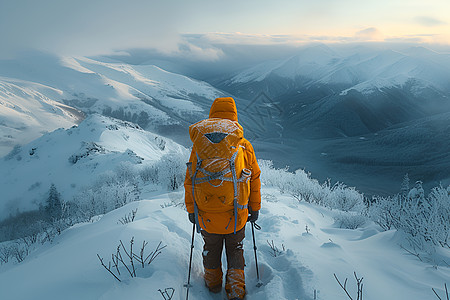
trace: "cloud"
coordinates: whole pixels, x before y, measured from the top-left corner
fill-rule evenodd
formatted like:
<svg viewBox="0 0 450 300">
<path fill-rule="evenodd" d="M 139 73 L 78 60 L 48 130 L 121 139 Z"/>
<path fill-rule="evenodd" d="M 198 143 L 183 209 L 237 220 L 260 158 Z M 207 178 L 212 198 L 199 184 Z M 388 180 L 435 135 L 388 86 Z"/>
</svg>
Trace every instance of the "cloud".
<svg viewBox="0 0 450 300">
<path fill-rule="evenodd" d="M 342 7 L 338 5 L 332 5 L 332 0 L 324 0 L 305 5 L 310 9 L 317 8 L 317 14 L 306 13 L 310 18 L 303 18 L 297 13 L 299 9 L 306 14 L 305 6 L 298 2 L 286 12 L 287 3 L 295 1 L 282 0 L 283 5 L 273 2 L 262 5 L 256 1 L 211 2 L 206 5 L 204 1 L 196 0 L 189 1 L 177 0 L 166 1 L 138 0 L 0 0 L 0 58 L 13 57 L 21 50 L 36 49 L 64 55 L 89 55 L 107 54 L 134 49 L 149 49 L 166 57 L 177 57 L 197 61 L 211 61 L 222 59 L 225 53 L 220 45 L 234 45 L 291 46 L 297 46 L 312 42 L 335 43 L 383 41 L 384 37 L 376 27 L 365 28 L 352 35 L 345 35 L 336 33 L 342 24 L 330 22 L 322 22 L 320 18 L 330 17 L 332 10 L 325 13 L 320 10 L 325 1 L 327 9 Z M 426 26 L 438 26 L 446 23 L 434 18 L 426 17 L 418 17 L 414 20 Z M 251 34 L 252 32 L 295 33 L 297 29 L 310 28 L 316 32 L 325 32 L 325 34 Z M 314 25 L 333 23 L 331 30 L 319 30 Z M 448 43 L 449 39 L 448 34 L 442 33 L 439 39 Z M 196 34 L 185 34 L 191 32 Z"/>
<path fill-rule="evenodd" d="M 352 36 L 336 35 L 270 35 L 255 34 L 231 33 L 219 33 L 219 32 L 203 34 L 190 34 L 182 35 L 185 39 L 194 44 L 211 45 L 243 45 L 280 46 L 299 46 L 311 43 L 347 43 L 360 42 L 383 41 L 385 36 L 376 28 L 366 28 L 366 29 L 359 31 Z"/>
<path fill-rule="evenodd" d="M 382 33 L 376 28 L 372 27 L 371 27 L 359 31 L 355 33 L 355 38 L 358 40 L 372 41 L 375 40 L 381 40 L 383 37 Z"/>
<path fill-rule="evenodd" d="M 431 17 L 427 16 L 418 16 L 414 18 L 415 23 L 419 24 L 423 26 L 429 27 L 433 27 L 437 26 L 446 25 L 447 23 L 443 21 L 436 18 Z"/>
<path fill-rule="evenodd" d="M 161 1 L 131 0 L 127 1 L 115 0 L 98 0 L 94 1 L 86 0 L 2 0 L 0 4 L 0 56 L 11 55 L 20 50 L 29 48 L 42 50 L 60 54 L 77 55 L 89 55 L 103 53 L 123 49 L 141 47 L 151 47 L 170 52 L 177 49 L 180 38 L 178 30 L 185 21 L 189 22 L 189 4 L 178 0 L 176 4 L 177 10 L 167 1 Z"/>
<path fill-rule="evenodd" d="M 224 54 L 222 50 L 212 46 L 213 45 L 196 45 L 191 43 L 187 41 L 182 41 L 184 42 L 179 43 L 177 51 L 173 51 L 170 53 L 166 53 L 170 56 L 176 56 L 176 57 L 188 59 L 192 61 L 206 61 L 204 62 L 212 61 L 216 61 L 220 59 Z"/>
</svg>

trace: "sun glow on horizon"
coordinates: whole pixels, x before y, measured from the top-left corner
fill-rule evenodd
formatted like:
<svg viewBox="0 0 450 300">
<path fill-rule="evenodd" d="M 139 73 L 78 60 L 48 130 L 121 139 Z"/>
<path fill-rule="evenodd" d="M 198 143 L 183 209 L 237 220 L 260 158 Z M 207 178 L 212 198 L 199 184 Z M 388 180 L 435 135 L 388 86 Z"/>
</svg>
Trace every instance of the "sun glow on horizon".
<svg viewBox="0 0 450 300">
<path fill-rule="evenodd" d="M 79 0 L 76 5 L 70 1 L 59 1 L 57 6 L 53 0 L 25 0 L 21 1 L 5 0 L 0 6 L 0 28 L 8 29 L 0 32 L 1 45 L 0 50 L 0 57 L 8 57 L 24 49 L 37 49 L 61 54 L 76 55 L 92 55 L 134 48 L 151 48 L 163 52 L 177 51 L 185 35 L 194 34 L 213 37 L 213 39 L 228 43 L 254 43 L 261 44 L 322 42 L 327 43 L 382 42 L 432 43 L 450 45 L 450 0 L 430 0 L 425 2 L 421 0 L 380 0 L 376 1 L 344 0 L 319 0 L 315 1 L 299 0 L 281 0 L 277 1 L 251 0 L 243 1 L 237 0 L 210 2 L 206 5 L 202 0 L 185 1 L 177 0 L 161 2 L 144 0 L 134 0 L 132 4 L 116 0 L 98 0 L 94 6 L 89 0 Z"/>
</svg>

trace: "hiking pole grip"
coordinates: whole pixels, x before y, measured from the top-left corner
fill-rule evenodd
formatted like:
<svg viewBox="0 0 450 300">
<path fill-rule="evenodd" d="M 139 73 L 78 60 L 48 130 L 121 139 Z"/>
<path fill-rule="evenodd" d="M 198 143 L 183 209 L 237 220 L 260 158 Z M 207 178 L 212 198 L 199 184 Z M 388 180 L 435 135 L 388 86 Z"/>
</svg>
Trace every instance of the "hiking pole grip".
<svg viewBox="0 0 450 300">
<path fill-rule="evenodd" d="M 186 287 L 187 287 L 186 300 L 188 300 L 189 291 L 190 285 L 190 279 L 191 271 L 192 261 L 194 245 L 195 228 L 196 224 L 194 222 L 193 224 L 192 237 L 191 246 L 190 257 L 189 266 L 188 277 L 188 281 Z"/>
</svg>

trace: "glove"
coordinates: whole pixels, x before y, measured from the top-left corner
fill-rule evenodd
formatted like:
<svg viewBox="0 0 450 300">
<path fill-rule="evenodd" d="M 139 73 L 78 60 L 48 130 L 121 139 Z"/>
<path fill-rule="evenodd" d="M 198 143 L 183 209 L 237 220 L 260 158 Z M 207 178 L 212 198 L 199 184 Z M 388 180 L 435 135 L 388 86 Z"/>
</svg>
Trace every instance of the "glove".
<svg viewBox="0 0 450 300">
<path fill-rule="evenodd" d="M 195 222 L 195 214 L 193 213 L 189 213 L 188 216 L 190 222 L 194 224 Z"/>
<path fill-rule="evenodd" d="M 259 214 L 259 211 L 255 211 L 249 210 L 248 222 L 256 222 L 258 218 Z"/>
</svg>

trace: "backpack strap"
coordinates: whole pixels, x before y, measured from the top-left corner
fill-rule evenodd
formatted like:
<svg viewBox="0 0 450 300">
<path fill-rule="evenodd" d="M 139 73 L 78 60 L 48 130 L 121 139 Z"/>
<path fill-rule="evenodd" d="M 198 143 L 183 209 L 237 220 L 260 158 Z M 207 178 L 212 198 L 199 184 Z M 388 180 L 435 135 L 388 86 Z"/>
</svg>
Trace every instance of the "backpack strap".
<svg viewBox="0 0 450 300">
<path fill-rule="evenodd" d="M 232 175 L 233 184 L 234 190 L 234 213 L 235 219 L 234 230 L 234 234 L 236 234 L 237 223 L 237 219 L 238 199 L 238 185 L 237 187 L 238 182 L 235 164 L 235 160 L 239 151 L 239 148 L 232 156 L 230 160 L 230 167 Z"/>
<path fill-rule="evenodd" d="M 195 192 L 196 176 L 198 171 L 201 167 L 202 161 L 197 153 L 196 152 L 197 158 L 197 163 L 196 168 L 192 177 L 192 194 L 194 205 L 194 209 L 195 221 L 197 229 L 197 233 L 200 233 L 200 225 L 198 220 L 199 216 L 199 212 L 197 204 L 195 198 Z"/>
<path fill-rule="evenodd" d="M 199 169 L 202 173 L 208 175 L 204 177 L 196 178 L 195 184 L 196 183 L 197 184 L 205 182 L 207 182 L 213 186 L 218 187 L 222 185 L 223 181 L 230 181 L 230 179 L 224 176 L 227 174 L 231 172 L 231 170 L 225 170 L 217 172 L 210 172 L 200 167 Z M 212 184 L 211 181 L 217 179 L 222 181 L 220 184 L 216 185 Z"/>
</svg>

